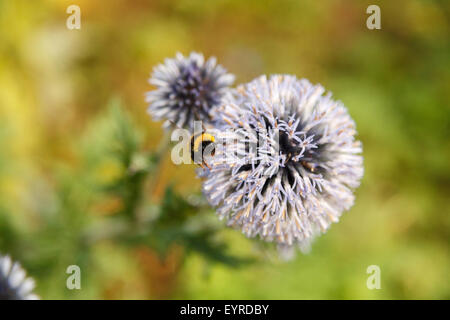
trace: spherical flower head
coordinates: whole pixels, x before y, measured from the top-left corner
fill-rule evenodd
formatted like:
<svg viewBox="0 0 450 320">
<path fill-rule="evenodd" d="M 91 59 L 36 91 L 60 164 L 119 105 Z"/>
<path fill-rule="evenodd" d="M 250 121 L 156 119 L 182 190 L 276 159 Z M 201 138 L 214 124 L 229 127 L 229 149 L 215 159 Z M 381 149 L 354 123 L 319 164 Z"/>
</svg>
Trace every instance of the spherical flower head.
<svg viewBox="0 0 450 320">
<path fill-rule="evenodd" d="M 236 92 L 227 94 L 219 110 L 223 121 L 220 129 L 225 143 L 218 142 L 210 170 L 203 172 L 203 190 L 210 203 L 216 207 L 219 217 L 227 219 L 228 225 L 241 229 L 249 238 L 258 236 L 267 241 L 273 241 L 285 250 L 290 246 L 296 245 L 305 250 L 315 236 L 326 231 L 332 222 L 337 222 L 343 211 L 348 210 L 354 203 L 353 189 L 357 187 L 363 174 L 361 142 L 355 140 L 355 124 L 342 103 L 331 99 L 331 94 L 324 95 L 325 89 L 319 85 L 312 85 L 308 80 L 286 75 L 275 75 L 268 78 L 262 76 L 238 88 Z"/>
<path fill-rule="evenodd" d="M 35 300 L 39 299 L 38 296 L 32 293 L 35 285 L 34 280 L 26 277 L 26 272 L 21 267 L 19 263 L 13 262 L 9 256 L 4 256 L 0 255 L 0 300 Z"/>
<path fill-rule="evenodd" d="M 194 125 L 194 121 L 202 121 L 207 125 L 214 121 L 215 111 L 220 102 L 222 97 L 234 80 L 234 76 L 227 73 L 225 69 L 216 63 L 216 59 L 212 57 L 205 62 L 203 55 L 198 53 L 193 52 L 187 58 L 178 52 L 174 59 L 166 59 L 164 64 L 161 64 L 155 67 L 152 76 L 149 81 L 156 89 L 147 93 L 146 101 L 149 103 L 148 111 L 152 116 L 154 120 L 166 120 L 164 126 L 167 128 L 173 125 L 193 131 Z"/>
</svg>

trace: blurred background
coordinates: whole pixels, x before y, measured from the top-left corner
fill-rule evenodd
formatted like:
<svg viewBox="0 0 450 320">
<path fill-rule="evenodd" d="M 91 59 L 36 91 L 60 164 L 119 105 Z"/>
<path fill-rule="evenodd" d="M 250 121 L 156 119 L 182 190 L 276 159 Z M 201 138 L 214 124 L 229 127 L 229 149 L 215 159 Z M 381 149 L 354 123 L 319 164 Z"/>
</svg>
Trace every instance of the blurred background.
<svg viewBox="0 0 450 320">
<path fill-rule="evenodd" d="M 45 299 L 450 299 L 450 139 L 450 33 L 450 6 L 448 1 L 375 1 L 223 0 L 49 1 L 0 0 L 0 252 L 17 259 L 37 282 L 36 292 Z M 354 207 L 313 244 L 312 251 L 287 262 L 280 260 L 274 248 L 223 227 L 201 195 L 194 165 L 173 166 L 160 124 L 147 117 L 144 95 L 151 88 L 147 81 L 154 66 L 179 51 L 186 54 L 193 50 L 213 56 L 236 77 L 236 84 L 249 81 L 261 74 L 290 73 L 322 85 L 347 106 L 356 123 L 364 147 L 365 173 Z M 373 3 L 381 7 L 381 30 L 366 29 L 366 8 Z M 66 267 L 77 264 L 81 269 L 81 290 L 66 289 Z M 73 3 L 81 7 L 81 30 L 66 29 L 67 7 Z M 366 286 L 368 265 L 381 267 L 381 290 L 369 290 Z"/>
</svg>

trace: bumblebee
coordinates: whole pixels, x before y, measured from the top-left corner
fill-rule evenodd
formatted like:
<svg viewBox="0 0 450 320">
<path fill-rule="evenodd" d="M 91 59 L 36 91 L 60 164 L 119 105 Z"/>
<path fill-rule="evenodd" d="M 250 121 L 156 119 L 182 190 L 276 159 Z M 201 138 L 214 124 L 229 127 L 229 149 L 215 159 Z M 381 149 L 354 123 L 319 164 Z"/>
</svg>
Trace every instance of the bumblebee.
<svg viewBox="0 0 450 320">
<path fill-rule="evenodd" d="M 192 135 L 191 140 L 191 158 L 194 163 L 199 164 L 203 168 L 205 166 L 211 169 L 205 158 L 205 150 L 207 156 L 209 155 L 213 156 L 215 151 L 215 137 L 211 134 L 204 131 L 199 134 Z M 201 163 L 195 162 L 199 157 L 202 161 Z"/>
<path fill-rule="evenodd" d="M 209 165 L 205 160 L 205 150 L 207 156 L 214 156 L 215 150 L 215 137 L 211 134 L 206 132 L 205 128 L 202 124 L 202 132 L 198 134 L 199 133 L 191 135 L 190 144 L 191 159 L 195 164 L 199 164 L 202 168 L 207 167 L 211 169 Z M 181 129 L 177 124 L 169 120 L 175 127 Z M 201 162 L 195 161 L 201 158 Z"/>
</svg>

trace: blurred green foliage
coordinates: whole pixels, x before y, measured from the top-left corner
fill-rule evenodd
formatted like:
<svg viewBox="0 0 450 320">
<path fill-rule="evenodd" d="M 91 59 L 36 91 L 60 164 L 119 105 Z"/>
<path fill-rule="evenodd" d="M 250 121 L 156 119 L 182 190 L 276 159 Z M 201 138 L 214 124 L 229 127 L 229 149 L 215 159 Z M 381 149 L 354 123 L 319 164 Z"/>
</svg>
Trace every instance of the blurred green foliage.
<svg viewBox="0 0 450 320">
<path fill-rule="evenodd" d="M 20 261 L 37 282 L 37 291 L 43 298 L 92 299 L 158 298 L 353 299 L 450 299 L 450 165 L 450 31 L 450 7 L 448 1 L 348 1 L 338 0 L 316 1 L 163 0 L 143 1 L 76 1 L 82 10 L 82 30 L 66 29 L 66 9 L 73 1 L 0 1 L 0 250 Z M 159 123 L 153 123 L 146 114 L 144 93 L 152 88 L 146 83 L 153 66 L 178 51 L 187 53 L 193 49 L 215 57 L 243 83 L 261 74 L 289 73 L 321 83 L 349 108 L 364 146 L 365 175 L 356 195 L 356 205 L 335 225 L 314 243 L 311 252 L 290 262 L 279 262 L 274 249 L 223 227 L 200 195 L 200 185 L 192 166 L 175 166 L 170 162 L 169 145 Z M 67 265 L 78 264 L 82 271 L 82 290 L 66 290 Z M 365 9 L 371 4 L 380 5 L 382 30 L 367 30 Z M 366 268 L 373 264 L 381 266 L 382 290 L 368 290 Z"/>
</svg>

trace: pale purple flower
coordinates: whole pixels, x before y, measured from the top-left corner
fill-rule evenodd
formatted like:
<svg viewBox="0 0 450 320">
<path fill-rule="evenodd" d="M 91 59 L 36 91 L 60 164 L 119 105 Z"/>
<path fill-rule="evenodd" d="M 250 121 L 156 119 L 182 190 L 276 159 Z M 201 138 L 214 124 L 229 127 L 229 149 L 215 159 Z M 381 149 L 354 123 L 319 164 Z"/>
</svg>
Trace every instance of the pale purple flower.
<svg viewBox="0 0 450 320">
<path fill-rule="evenodd" d="M 313 85 L 307 80 L 288 75 L 273 75 L 268 80 L 265 75 L 237 88 L 237 92 L 228 92 L 218 111 L 223 121 L 217 133 L 216 151 L 211 164 L 211 170 L 202 171 L 204 193 L 211 204 L 217 207 L 217 215 L 227 220 L 228 225 L 240 229 L 249 237 L 256 237 L 275 242 L 287 252 L 289 246 L 297 245 L 301 248 L 307 248 L 314 237 L 326 231 L 332 223 L 338 221 L 342 213 L 350 208 L 354 202 L 353 189 L 358 187 L 363 174 L 362 144 L 355 139 L 356 131 L 354 122 L 341 102 L 333 100 L 330 93 L 324 95 L 325 89 L 320 85 Z M 224 143 L 219 142 L 224 136 L 233 137 Z"/>
<path fill-rule="evenodd" d="M 9 256 L 4 256 L 0 255 L 0 300 L 33 300 L 40 299 L 33 292 L 35 285 L 34 280 L 26 277 L 26 272 L 22 268 L 18 262 L 13 262 Z"/>
<path fill-rule="evenodd" d="M 203 55 L 198 53 L 193 52 L 187 58 L 178 52 L 174 59 L 166 59 L 164 63 L 155 67 L 149 83 L 157 87 L 156 89 L 147 93 L 146 100 L 149 104 L 148 112 L 151 114 L 154 120 L 166 120 L 164 125 L 166 128 L 175 125 L 181 128 L 187 129 L 192 131 L 194 127 L 194 121 L 202 121 L 207 125 L 213 121 L 216 107 L 220 104 L 221 99 L 234 80 L 234 76 L 230 74 L 220 65 L 216 64 L 216 59 L 212 57 L 205 61 Z"/>
</svg>

